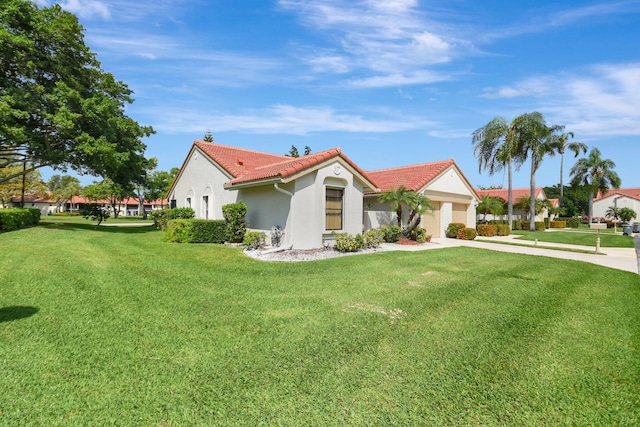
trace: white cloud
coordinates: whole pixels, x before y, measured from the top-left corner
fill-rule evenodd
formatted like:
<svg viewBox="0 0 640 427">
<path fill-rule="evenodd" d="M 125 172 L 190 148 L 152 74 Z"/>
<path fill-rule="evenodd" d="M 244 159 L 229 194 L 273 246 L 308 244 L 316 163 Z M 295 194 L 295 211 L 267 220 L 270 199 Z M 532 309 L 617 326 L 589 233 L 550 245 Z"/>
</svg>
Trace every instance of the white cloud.
<svg viewBox="0 0 640 427">
<path fill-rule="evenodd" d="M 329 107 L 297 107 L 289 105 L 275 105 L 263 110 L 253 110 L 240 114 L 226 114 L 220 115 L 204 113 L 200 110 L 193 111 L 171 108 L 167 110 L 157 109 L 146 113 L 161 119 L 161 123 L 151 124 L 158 130 L 174 133 L 179 132 L 199 132 L 203 127 L 203 123 L 219 132 L 232 131 L 244 133 L 265 134 L 278 134 L 301 135 L 320 132 L 344 132 L 363 133 L 370 132 L 385 133 L 421 129 L 432 126 L 433 123 L 419 117 L 389 115 L 382 117 L 366 118 L 359 114 L 354 114 L 337 111 Z"/>
<path fill-rule="evenodd" d="M 111 19 L 111 14 L 109 6 L 105 2 L 98 0 L 65 0 L 58 2 L 63 9 L 69 12 L 71 12 L 82 18 L 90 18 L 97 15 L 103 19 Z M 37 3 L 43 6 L 49 6 L 56 2 L 48 0 L 38 0 Z"/>
<path fill-rule="evenodd" d="M 536 109 L 544 113 L 550 123 L 562 123 L 571 131 L 588 135 L 640 135 L 640 63 L 631 63 L 627 64 L 604 64 L 574 71 L 531 78 L 515 84 L 497 89 L 493 88 L 485 89 L 485 98 L 531 98 L 539 105 Z"/>
</svg>

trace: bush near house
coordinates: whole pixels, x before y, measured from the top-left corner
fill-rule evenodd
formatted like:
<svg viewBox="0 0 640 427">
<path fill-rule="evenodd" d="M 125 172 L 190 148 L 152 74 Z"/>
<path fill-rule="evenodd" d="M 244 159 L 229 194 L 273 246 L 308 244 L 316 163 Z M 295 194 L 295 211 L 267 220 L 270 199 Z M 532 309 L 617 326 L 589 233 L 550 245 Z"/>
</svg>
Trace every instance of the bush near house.
<svg viewBox="0 0 640 427">
<path fill-rule="evenodd" d="M 245 203 L 241 201 L 234 203 L 222 206 L 222 210 L 225 221 L 227 225 L 227 233 L 228 241 L 232 243 L 241 243 L 243 240 L 246 232 L 247 222 L 245 218 L 248 209 Z"/>
<path fill-rule="evenodd" d="M 472 228 L 465 227 L 458 230 L 458 238 L 464 240 L 473 240 L 476 238 L 477 234 L 476 229 Z"/>
<path fill-rule="evenodd" d="M 545 229 L 549 229 L 550 227 L 550 217 L 549 219 L 548 217 L 543 219 L 545 227 Z"/>
<path fill-rule="evenodd" d="M 385 225 L 380 227 L 381 232 L 382 230 L 384 242 L 389 243 L 394 243 L 398 242 L 401 236 L 402 230 L 400 226 L 394 225 Z"/>
<path fill-rule="evenodd" d="M 266 243 L 266 233 L 259 231 L 247 231 L 243 240 L 243 245 L 249 250 L 256 250 L 260 249 L 264 247 Z"/>
<path fill-rule="evenodd" d="M 363 235 L 364 239 L 364 246 L 367 248 L 377 248 L 385 241 L 385 237 L 384 233 L 381 228 L 376 228 L 378 229 L 373 229 L 365 231 Z"/>
<path fill-rule="evenodd" d="M 167 222 L 163 239 L 165 241 L 177 243 L 210 243 L 223 244 L 228 240 L 226 232 L 227 228 L 224 220 L 181 219 L 174 219 Z"/>
<path fill-rule="evenodd" d="M 13 231 L 33 225 L 39 224 L 41 214 L 39 209 L 28 208 L 30 209 L 22 208 L 9 208 L 5 209 L 0 209 L 0 231 Z"/>
<path fill-rule="evenodd" d="M 335 235 L 334 249 L 335 249 L 341 252 L 357 252 L 365 247 L 365 240 L 361 234 L 351 235 L 347 233 L 339 233 Z"/>
<path fill-rule="evenodd" d="M 169 209 L 155 210 L 150 213 L 154 226 L 159 230 L 163 230 L 167 227 L 167 223 L 169 220 L 182 219 L 190 219 L 195 217 L 195 211 L 191 208 L 173 208 Z"/>
<path fill-rule="evenodd" d="M 507 223 L 503 223 L 505 224 L 496 224 L 497 230 L 497 235 L 500 236 L 509 236 L 510 234 L 511 229 Z"/>
<path fill-rule="evenodd" d="M 497 235 L 497 230 L 498 226 L 497 225 L 489 224 L 479 224 L 477 227 L 477 234 L 480 236 L 488 237 L 492 237 Z"/>
<path fill-rule="evenodd" d="M 410 240 L 414 240 L 418 243 L 425 243 L 427 240 L 427 231 L 425 228 L 421 227 L 418 226 L 411 230 L 408 237 Z"/>
<path fill-rule="evenodd" d="M 464 223 L 450 223 L 447 228 L 446 233 L 446 237 L 451 238 L 459 238 L 458 235 L 458 231 L 467 227 Z"/>
<path fill-rule="evenodd" d="M 550 228 L 566 228 L 567 224 L 566 221 L 556 220 L 550 222 Z"/>
</svg>

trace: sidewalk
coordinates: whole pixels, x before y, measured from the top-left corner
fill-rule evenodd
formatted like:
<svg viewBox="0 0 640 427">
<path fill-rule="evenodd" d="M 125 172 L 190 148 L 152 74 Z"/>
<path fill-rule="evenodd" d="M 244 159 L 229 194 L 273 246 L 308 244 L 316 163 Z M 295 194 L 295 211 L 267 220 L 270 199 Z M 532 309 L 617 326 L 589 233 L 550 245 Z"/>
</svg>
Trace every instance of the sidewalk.
<svg viewBox="0 0 640 427">
<path fill-rule="evenodd" d="M 640 266 L 636 249 L 630 248 L 601 248 L 601 254 L 595 254 L 595 247 L 591 247 L 540 242 L 538 246 L 543 246 L 576 249 L 594 252 L 593 254 L 573 252 L 536 247 L 534 241 L 515 240 L 520 246 L 496 243 L 491 242 L 513 242 L 516 236 L 495 237 L 483 237 L 479 240 L 467 241 L 458 239 L 440 238 L 433 238 L 431 242 L 426 244 L 411 246 L 388 244 L 382 244 L 382 250 L 403 250 L 408 251 L 438 249 L 450 247 L 465 246 L 504 252 L 564 259 L 587 262 L 595 264 L 638 274 Z M 640 238 L 636 237 L 636 246 Z"/>
</svg>

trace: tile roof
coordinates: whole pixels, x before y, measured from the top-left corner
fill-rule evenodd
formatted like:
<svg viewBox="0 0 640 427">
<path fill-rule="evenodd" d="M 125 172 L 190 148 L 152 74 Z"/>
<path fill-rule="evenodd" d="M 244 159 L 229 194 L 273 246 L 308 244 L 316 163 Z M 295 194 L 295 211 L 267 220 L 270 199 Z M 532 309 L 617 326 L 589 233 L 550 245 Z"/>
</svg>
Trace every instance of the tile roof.
<svg viewBox="0 0 640 427">
<path fill-rule="evenodd" d="M 396 188 L 403 186 L 410 191 L 418 191 L 438 176 L 455 163 L 453 159 L 440 161 L 385 169 L 367 172 L 369 177 L 374 181 L 381 191 L 386 191 L 392 188 Z"/>
<path fill-rule="evenodd" d="M 618 189 L 612 189 L 603 195 L 600 191 L 594 201 L 598 201 L 602 199 L 610 197 L 614 195 L 620 197 L 624 197 L 624 196 L 640 200 L 640 188 L 622 188 Z"/>
<path fill-rule="evenodd" d="M 341 148 L 335 148 L 295 158 L 287 156 L 270 154 L 212 143 L 195 140 L 194 145 L 222 167 L 233 178 L 228 182 L 233 185 L 254 182 L 274 178 L 284 179 L 291 177 L 308 169 L 321 164 L 333 158 L 341 158 L 350 166 L 366 179 L 371 181 L 366 172 L 362 170 L 342 152 Z"/>
<path fill-rule="evenodd" d="M 487 196 L 501 199 L 507 202 L 508 198 L 508 189 L 497 189 L 485 190 L 475 189 L 480 198 Z M 513 188 L 512 193 L 513 201 L 515 202 L 519 199 L 523 197 L 530 197 L 530 188 Z M 535 191 L 536 199 L 540 194 L 543 190 L 542 187 L 536 187 Z"/>
</svg>

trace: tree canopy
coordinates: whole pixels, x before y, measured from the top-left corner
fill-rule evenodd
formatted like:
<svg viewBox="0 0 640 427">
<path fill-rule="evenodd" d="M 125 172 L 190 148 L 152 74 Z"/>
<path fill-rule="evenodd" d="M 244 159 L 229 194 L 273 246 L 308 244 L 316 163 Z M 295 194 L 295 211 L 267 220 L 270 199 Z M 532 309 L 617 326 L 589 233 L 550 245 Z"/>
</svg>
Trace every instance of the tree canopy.
<svg viewBox="0 0 640 427">
<path fill-rule="evenodd" d="M 65 11 L 58 5 L 40 8 L 33 2 L 26 0 L 5 0 L 0 11 L 0 144 L 0 169 L 27 161 L 30 167 L 27 171 L 49 166 L 62 171 L 72 169 L 80 173 L 108 178 L 124 186 L 135 184 L 143 179 L 148 160 L 144 156 L 146 145 L 140 141 L 154 132 L 151 127 L 142 126 L 125 114 L 125 105 L 133 102 L 131 89 L 103 70 L 95 55 L 84 43 L 83 29 L 75 15 Z M 0 178 L 0 182 L 10 179 L 16 175 Z"/>
</svg>

